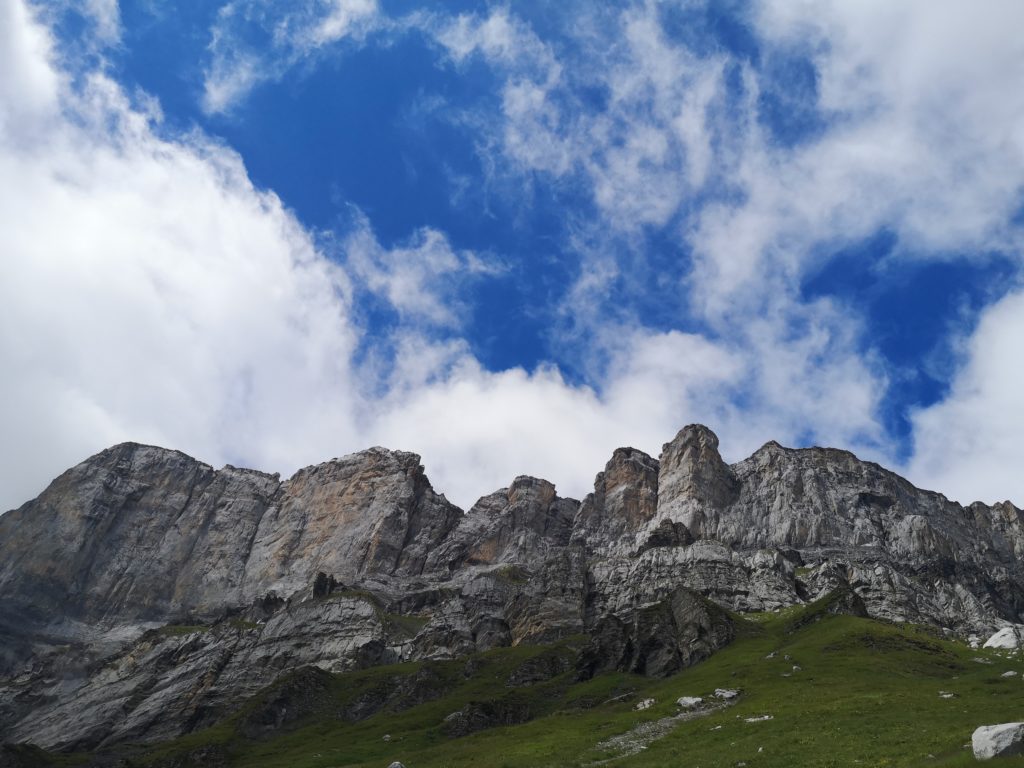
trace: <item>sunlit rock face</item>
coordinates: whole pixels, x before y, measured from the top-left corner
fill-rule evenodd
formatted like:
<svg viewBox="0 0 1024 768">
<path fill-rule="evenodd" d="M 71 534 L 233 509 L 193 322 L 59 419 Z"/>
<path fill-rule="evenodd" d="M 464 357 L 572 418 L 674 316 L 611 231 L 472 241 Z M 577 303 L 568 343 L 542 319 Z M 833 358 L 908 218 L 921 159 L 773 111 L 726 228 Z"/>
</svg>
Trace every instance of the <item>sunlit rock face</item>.
<svg viewBox="0 0 1024 768">
<path fill-rule="evenodd" d="M 465 514 L 432 488 L 415 454 L 374 448 L 301 470 L 289 479 L 228 466 L 218 471 L 177 451 L 125 443 L 102 452 L 62 474 L 38 498 L 0 518 L 0 739 L 75 750 L 125 740 L 166 738 L 208 725 L 285 672 L 306 666 L 332 672 L 410 659 L 449 658 L 494 647 L 589 635 L 576 670 L 583 676 L 611 668 L 663 675 L 705 658 L 733 637 L 729 611 L 765 611 L 806 602 L 839 590 L 875 618 L 931 624 L 959 634 L 989 635 L 1001 626 L 1024 623 L 1024 526 L 1019 509 L 1009 503 L 963 507 L 844 451 L 818 448 L 794 450 L 769 442 L 743 462 L 725 464 L 711 429 L 690 424 L 665 445 L 657 460 L 633 448 L 616 449 L 583 502 L 559 497 L 551 482 L 524 476 L 480 500 Z"/>
</svg>

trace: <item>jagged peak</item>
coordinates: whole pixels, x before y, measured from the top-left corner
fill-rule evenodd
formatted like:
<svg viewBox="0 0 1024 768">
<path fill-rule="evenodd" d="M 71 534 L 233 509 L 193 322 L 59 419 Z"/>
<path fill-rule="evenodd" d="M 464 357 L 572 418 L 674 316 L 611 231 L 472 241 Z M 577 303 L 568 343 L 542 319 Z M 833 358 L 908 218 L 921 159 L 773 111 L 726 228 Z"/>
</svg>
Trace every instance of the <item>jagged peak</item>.
<svg viewBox="0 0 1024 768">
<path fill-rule="evenodd" d="M 212 466 L 182 451 L 159 446 L 131 441 L 125 441 L 106 448 L 84 460 L 77 466 L 102 465 L 116 464 L 126 460 L 136 463 L 160 463 L 172 457 L 213 470 Z"/>
<path fill-rule="evenodd" d="M 871 462 L 861 459 L 851 451 L 845 449 L 816 445 L 797 448 L 784 446 L 775 440 L 769 440 L 749 456 L 745 461 L 759 458 L 763 456 L 780 455 L 792 457 L 804 457 L 819 458 L 825 460 L 831 460 L 852 461 L 867 465 L 872 465 L 890 474 L 894 474 L 891 470 Z"/>
<path fill-rule="evenodd" d="M 555 485 L 548 480 L 526 475 L 520 475 L 515 478 L 507 490 L 507 498 L 510 504 L 523 499 L 535 497 L 547 504 L 551 503 L 557 498 Z"/>
<path fill-rule="evenodd" d="M 608 492 L 611 488 L 631 484 L 637 477 L 648 477 L 656 490 L 659 467 L 659 461 L 640 450 L 630 447 L 622 447 L 615 450 L 603 469 L 595 478 L 594 491 Z"/>
<path fill-rule="evenodd" d="M 771 453 L 792 450 L 785 447 L 775 440 L 769 440 L 756 450 L 754 452 L 751 456 L 756 456 L 765 453 Z"/>
<path fill-rule="evenodd" d="M 300 468 L 289 478 L 289 482 L 326 472 L 330 472 L 360 464 L 387 464 L 407 473 L 421 475 L 425 477 L 420 455 L 412 452 L 393 450 L 380 446 L 374 446 L 363 450 L 330 459 L 326 461 Z"/>
<path fill-rule="evenodd" d="M 606 470 L 615 465 L 630 462 L 638 463 L 647 467 L 652 467 L 657 470 L 658 464 L 658 460 L 641 450 L 631 447 L 622 447 L 615 449 L 612 456 L 606 464 Z"/>
<path fill-rule="evenodd" d="M 672 440 L 662 445 L 662 455 L 675 446 L 696 443 L 711 449 L 717 453 L 719 448 L 719 439 L 715 432 L 705 425 L 698 423 L 693 423 L 683 427 Z"/>
<path fill-rule="evenodd" d="M 252 475 L 267 479 L 280 481 L 280 473 L 274 471 L 273 473 L 251 468 L 240 467 L 227 463 L 217 472 L 222 473 L 232 473 L 240 475 Z"/>
<path fill-rule="evenodd" d="M 546 479 L 528 475 L 518 475 L 508 487 L 509 491 L 523 487 L 530 487 L 547 486 L 554 488 L 554 484 Z"/>
</svg>

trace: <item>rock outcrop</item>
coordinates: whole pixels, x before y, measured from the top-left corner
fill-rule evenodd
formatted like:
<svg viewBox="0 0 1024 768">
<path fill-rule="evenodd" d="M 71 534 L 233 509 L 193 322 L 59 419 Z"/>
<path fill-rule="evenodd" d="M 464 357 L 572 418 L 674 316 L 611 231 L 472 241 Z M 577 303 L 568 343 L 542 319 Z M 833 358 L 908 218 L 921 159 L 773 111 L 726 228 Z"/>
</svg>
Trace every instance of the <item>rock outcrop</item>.
<svg viewBox="0 0 1024 768">
<path fill-rule="evenodd" d="M 218 471 L 176 451 L 132 444 L 111 447 L 61 475 L 38 498 L 0 518 L 0 739 L 66 750 L 167 738 L 210 724 L 266 685 L 300 670 L 314 694 L 319 674 L 412 659 L 444 659 L 491 648 L 587 635 L 572 673 L 583 677 L 611 669 L 664 676 L 707 657 L 734 637 L 729 611 L 762 611 L 821 600 L 828 610 L 930 624 L 958 635 L 984 635 L 1024 619 L 1024 520 L 1012 504 L 960 506 L 844 451 L 818 448 L 791 450 L 770 442 L 741 463 L 725 464 L 712 431 L 693 424 L 681 430 L 656 459 L 630 447 L 616 450 L 583 502 L 559 497 L 551 482 L 525 476 L 483 498 L 465 514 L 432 489 L 415 454 L 375 448 L 301 470 L 289 479 L 228 466 Z M 518 718 L 522 713 L 466 711 L 450 727 L 465 730 L 483 718 Z M 251 723 L 254 734 L 274 724 L 288 706 L 271 702 Z M 556 670 L 527 670 L 517 686 L 540 674 L 569 674 L 561 659 Z"/>
</svg>

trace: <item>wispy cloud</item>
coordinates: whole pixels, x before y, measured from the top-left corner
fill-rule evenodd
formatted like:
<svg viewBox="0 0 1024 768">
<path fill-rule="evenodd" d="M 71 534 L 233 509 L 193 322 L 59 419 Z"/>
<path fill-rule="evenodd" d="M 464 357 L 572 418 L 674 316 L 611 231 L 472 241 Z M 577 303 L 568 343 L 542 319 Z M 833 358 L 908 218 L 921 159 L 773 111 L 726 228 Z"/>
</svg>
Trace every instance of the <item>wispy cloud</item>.
<svg viewBox="0 0 1024 768">
<path fill-rule="evenodd" d="M 444 234 L 432 228 L 421 228 L 405 243 L 389 249 L 379 243 L 366 216 L 357 212 L 350 229 L 340 244 L 341 255 L 346 266 L 364 288 L 380 297 L 397 313 L 403 322 L 445 329 L 461 329 L 469 309 L 464 297 L 467 284 L 474 279 L 500 274 L 503 270 L 500 263 L 465 250 L 458 251 L 453 248 Z"/>
<path fill-rule="evenodd" d="M 118 0 L 87 0 L 83 5 L 85 12 L 92 20 L 97 38 L 103 43 L 108 45 L 119 43 L 121 36 L 121 24 L 119 4 Z"/>
<path fill-rule="evenodd" d="M 384 23 L 376 0 L 305 0 L 283 6 L 270 0 L 234 0 L 220 8 L 215 25 L 210 31 L 209 60 L 205 73 L 202 106 L 207 113 L 228 112 L 261 83 L 278 80 L 299 63 L 315 57 L 327 47 L 343 41 L 359 43 Z"/>
</svg>

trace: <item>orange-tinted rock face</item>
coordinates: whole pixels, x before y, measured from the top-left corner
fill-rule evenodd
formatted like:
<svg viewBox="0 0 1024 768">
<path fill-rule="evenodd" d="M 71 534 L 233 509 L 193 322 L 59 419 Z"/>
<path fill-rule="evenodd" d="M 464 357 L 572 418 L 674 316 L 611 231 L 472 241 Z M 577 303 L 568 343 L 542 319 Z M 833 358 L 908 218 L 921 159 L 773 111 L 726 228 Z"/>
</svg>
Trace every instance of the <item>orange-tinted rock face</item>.
<svg viewBox="0 0 1024 768">
<path fill-rule="evenodd" d="M 658 462 L 643 452 L 630 448 L 621 448 L 616 450 L 604 469 L 595 479 L 595 490 L 583 501 L 575 526 L 574 537 L 596 548 L 617 545 L 623 541 L 631 541 L 634 533 L 653 518 L 657 509 L 658 489 Z"/>
</svg>

